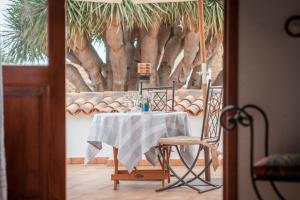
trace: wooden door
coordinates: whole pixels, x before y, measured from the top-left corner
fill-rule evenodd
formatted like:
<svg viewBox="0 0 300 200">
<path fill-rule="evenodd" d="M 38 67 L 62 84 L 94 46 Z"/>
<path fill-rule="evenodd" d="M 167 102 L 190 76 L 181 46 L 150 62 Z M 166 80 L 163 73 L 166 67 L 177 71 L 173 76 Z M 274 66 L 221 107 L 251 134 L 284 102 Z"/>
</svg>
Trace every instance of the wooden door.
<svg viewBox="0 0 300 200">
<path fill-rule="evenodd" d="M 65 1 L 61 0 L 48 0 L 48 66 L 3 66 L 4 92 L 5 135 L 6 158 L 7 162 L 8 194 L 8 199 L 65 199 L 65 110 L 65 15 Z"/>
</svg>

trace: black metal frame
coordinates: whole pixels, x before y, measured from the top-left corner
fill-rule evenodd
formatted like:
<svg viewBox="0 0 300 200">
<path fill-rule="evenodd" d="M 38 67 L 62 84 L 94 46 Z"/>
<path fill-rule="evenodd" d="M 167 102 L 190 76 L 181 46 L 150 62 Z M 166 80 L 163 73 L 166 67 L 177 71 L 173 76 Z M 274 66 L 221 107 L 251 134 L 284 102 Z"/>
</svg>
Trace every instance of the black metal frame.
<svg viewBox="0 0 300 200">
<path fill-rule="evenodd" d="M 148 91 L 148 92 L 152 90 L 153 92 L 154 90 L 154 97 L 152 98 L 157 98 L 152 101 L 151 104 L 153 107 L 153 109 L 151 110 L 158 111 L 163 111 L 163 110 L 167 111 L 168 104 L 167 106 L 168 98 L 168 90 L 172 89 L 172 104 L 171 111 L 174 111 L 175 101 L 175 81 L 172 82 L 172 86 L 168 86 L 152 87 L 143 87 L 143 83 L 141 80 L 140 85 L 140 95 L 142 96 L 144 90 Z M 160 106 L 161 105 L 163 106 Z"/>
<path fill-rule="evenodd" d="M 252 115 L 247 110 L 254 110 L 261 114 L 263 118 L 265 125 L 265 144 L 264 155 L 266 158 L 269 154 L 269 124 L 267 116 L 265 112 L 259 107 L 255 105 L 250 104 L 242 107 L 241 108 L 237 106 L 232 105 L 226 106 L 223 110 L 220 118 L 222 127 L 227 131 L 231 131 L 236 128 L 238 124 L 240 124 L 245 127 L 249 127 L 250 137 L 250 164 L 251 182 L 257 197 L 261 200 L 263 199 L 260 193 L 256 184 L 257 181 L 269 181 L 273 189 L 278 197 L 283 200 L 285 199 L 276 186 L 274 181 L 280 181 L 274 179 L 262 180 L 255 177 L 253 166 L 254 162 L 254 120 Z"/>
<path fill-rule="evenodd" d="M 158 147 L 160 156 L 163 160 L 166 165 L 167 170 L 171 171 L 171 174 L 177 178 L 177 181 L 174 182 L 165 187 L 155 190 L 159 192 L 182 186 L 186 186 L 197 191 L 197 192 L 202 193 L 221 188 L 223 185 L 217 185 L 205 180 L 201 177 L 204 173 L 210 166 L 212 162 L 211 158 L 206 166 L 198 173 L 194 173 L 194 168 L 196 164 L 201 151 L 205 148 L 202 144 L 198 145 L 198 150 L 195 158 L 190 167 L 187 162 L 183 158 L 180 152 L 178 145 L 159 145 Z M 200 140 L 212 138 L 212 140 L 209 140 L 208 143 L 218 145 L 220 140 L 221 129 L 219 121 L 220 120 L 215 121 L 215 116 L 219 120 L 223 97 L 223 86 L 211 86 L 209 81 L 207 92 L 205 104 L 203 124 L 201 134 Z M 179 176 L 172 168 L 163 155 L 163 148 L 167 146 L 170 147 L 175 146 L 177 152 L 180 157 L 180 159 L 186 168 L 187 170 L 183 176 Z M 209 189 L 202 190 L 194 186 L 210 186 Z M 213 97 L 215 88 L 220 90 L 220 95 L 214 96 Z M 204 184 L 198 185 L 193 184 L 194 180 L 198 180 Z M 185 180 L 190 173 L 194 177 Z M 215 123 L 212 128 L 210 127 L 211 123 Z M 209 127 L 205 128 L 207 123 Z M 205 135 L 206 130 L 208 134 Z M 215 106 L 220 105 L 217 107 Z"/>
</svg>

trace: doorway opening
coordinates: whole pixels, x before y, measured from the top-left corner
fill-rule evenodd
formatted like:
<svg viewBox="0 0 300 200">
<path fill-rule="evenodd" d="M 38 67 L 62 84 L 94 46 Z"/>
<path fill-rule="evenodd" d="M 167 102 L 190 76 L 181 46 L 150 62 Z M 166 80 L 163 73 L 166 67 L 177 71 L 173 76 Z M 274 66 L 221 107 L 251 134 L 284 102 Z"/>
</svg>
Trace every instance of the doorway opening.
<svg viewBox="0 0 300 200">
<path fill-rule="evenodd" d="M 94 23 L 89 26 L 81 27 L 83 31 L 74 29 L 74 25 L 70 23 L 69 44 L 67 48 L 67 77 L 66 81 L 67 98 L 66 102 L 67 118 L 67 160 L 69 171 L 68 177 L 70 190 L 68 194 L 73 198 L 81 195 L 82 187 L 76 183 L 80 180 L 87 181 L 94 180 L 88 193 L 96 196 L 100 188 L 104 188 L 103 193 L 109 197 L 117 195 L 121 198 L 128 191 L 140 191 L 142 197 L 160 195 L 154 191 L 162 186 L 160 182 L 121 182 L 117 192 L 113 190 L 111 175 L 115 173 L 113 145 L 103 142 L 99 153 L 91 159 L 87 154 L 87 138 L 89 138 L 91 124 L 95 116 L 105 113 L 121 113 L 132 112 L 138 103 L 140 82 L 149 87 L 170 86 L 174 80 L 176 84 L 175 101 L 175 111 L 186 112 L 190 121 L 193 136 L 200 136 L 202 127 L 204 102 L 203 89 L 204 80 L 202 74 L 212 79 L 213 85 L 223 85 L 223 62 L 224 2 L 214 1 L 210 4 L 204 4 L 206 35 L 206 59 L 208 70 L 201 68 L 203 54 L 199 42 L 199 26 L 198 11 L 199 7 L 196 1 L 173 2 L 152 4 L 148 3 L 137 4 L 133 1 L 120 1 L 119 3 L 113 2 L 98 3 L 80 2 L 71 2 L 68 9 L 77 5 L 90 5 L 89 9 L 93 10 L 85 13 L 84 18 Z M 178 170 L 184 172 L 185 167 L 176 153 L 171 153 L 170 165 L 177 165 Z M 152 169 L 151 163 L 147 162 L 146 157 L 142 157 L 134 166 L 138 169 Z M 211 177 L 222 183 L 222 165 L 215 171 L 211 170 Z M 222 198 L 222 188 L 204 195 Z M 150 75 L 140 73 L 139 66 L 150 65 Z M 198 170 L 203 169 L 205 164 L 203 152 L 198 161 Z M 78 21 L 82 16 L 69 15 L 75 18 L 69 21 Z M 85 160 L 90 161 L 87 166 L 83 167 Z M 95 171 L 103 171 L 104 173 L 98 173 L 96 177 Z M 122 164 L 119 169 L 127 169 Z M 96 26 L 100 31 L 94 32 Z M 78 6 L 78 8 L 84 8 L 88 6 Z M 101 16 L 93 14 L 101 12 Z M 103 181 L 101 186 L 97 180 Z M 198 194 L 191 191 L 192 196 Z M 115 129 L 120 124 L 114 124 Z M 96 16 L 98 21 L 93 21 Z M 155 167 L 160 169 L 160 164 Z M 174 189 L 174 195 L 178 195 Z M 113 15 L 110 10 L 114 10 Z M 218 147 L 222 149 L 222 144 Z M 222 156 L 218 158 L 222 161 Z"/>
<path fill-rule="evenodd" d="M 199 26 L 197 14 L 199 8 L 196 1 L 187 2 L 163 3 L 153 4 L 149 3 L 137 4 L 133 1 L 125 1 L 105 3 L 92 3 L 68 0 L 67 5 L 67 17 L 66 92 L 66 112 L 67 124 L 66 140 L 67 146 L 66 151 L 67 165 L 70 173 L 66 178 L 75 185 L 66 186 L 70 191 L 68 196 L 75 195 L 74 188 L 80 192 L 77 197 L 83 197 L 84 191 L 77 183 L 84 179 L 87 181 L 87 186 L 96 187 L 100 192 L 97 180 L 102 181 L 106 188 L 110 183 L 110 171 L 114 171 L 112 148 L 104 145 L 100 154 L 93 159 L 87 167 L 83 167 L 84 158 L 86 154 L 86 143 L 92 116 L 97 113 L 126 112 L 130 106 L 129 100 L 135 98 L 141 80 L 152 86 L 161 86 L 168 85 L 175 80 L 177 89 L 175 94 L 177 110 L 187 112 L 192 125 L 192 131 L 194 135 L 200 134 L 202 125 L 201 120 L 203 101 L 203 85 L 206 81 L 201 74 L 210 77 L 215 84 L 223 84 L 222 77 L 225 73 L 225 91 L 234 84 L 234 79 L 228 80 L 228 69 L 223 70 L 223 65 L 228 66 L 229 59 L 223 62 L 223 52 L 228 50 L 229 46 L 223 45 L 223 39 L 230 36 L 223 37 L 224 30 L 224 1 L 214 1 L 213 8 L 204 3 L 204 17 L 211 19 L 203 23 L 210 26 L 206 31 L 206 54 L 208 70 L 201 68 L 201 50 L 199 46 Z M 151 75 L 144 81 L 138 71 L 138 66 L 149 62 L 151 67 Z M 143 186 L 149 186 L 147 182 L 127 182 L 121 185 L 130 189 L 143 191 Z M 35 56 L 40 53 L 44 55 L 40 50 L 47 47 L 40 44 L 38 39 L 33 37 L 33 44 L 37 44 L 37 51 L 31 51 L 25 55 Z M 173 155 L 170 163 L 179 169 L 184 167 L 179 161 L 179 156 Z M 142 158 L 136 167 L 152 168 L 146 159 Z M 23 10 L 19 9 L 12 10 L 23 14 L 27 11 L 43 11 L 31 8 L 29 3 Z M 27 61 L 23 60 L 23 64 L 33 63 L 44 64 L 39 62 L 43 58 L 41 57 L 36 60 Z M 225 104 L 236 100 L 225 94 Z M 216 173 L 216 178 L 223 178 L 222 167 Z M 204 155 L 199 160 L 199 168 L 203 167 Z M 32 24 L 37 25 L 33 20 L 44 18 L 27 18 Z M 225 156 L 232 150 L 224 148 Z M 222 189 L 216 192 L 222 199 Z M 110 191 L 105 195 L 114 195 L 114 191 Z M 155 188 L 158 184 L 154 182 L 151 186 Z M 225 161 L 223 166 L 227 166 L 229 162 Z M 225 141 L 231 139 L 225 136 Z M 97 192 L 91 195 L 97 197 Z M 103 171 L 99 175 L 96 171 Z M 83 174 L 88 173 L 89 177 Z M 111 15 L 112 10 L 115 15 Z M 95 182 L 91 183 L 95 177 Z"/>
</svg>

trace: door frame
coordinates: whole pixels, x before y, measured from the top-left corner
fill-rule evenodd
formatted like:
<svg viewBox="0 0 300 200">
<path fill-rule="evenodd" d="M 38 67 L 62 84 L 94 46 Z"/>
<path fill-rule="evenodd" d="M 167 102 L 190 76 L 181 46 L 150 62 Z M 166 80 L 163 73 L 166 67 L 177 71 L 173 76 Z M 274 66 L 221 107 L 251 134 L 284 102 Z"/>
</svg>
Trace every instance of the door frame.
<svg viewBox="0 0 300 200">
<path fill-rule="evenodd" d="M 54 137 L 55 150 L 54 159 L 59 165 L 60 169 L 65 169 L 57 174 L 57 179 L 63 182 L 65 187 L 63 187 L 64 191 L 56 191 L 63 196 L 62 200 L 66 198 L 65 192 L 66 188 L 65 155 L 65 112 L 60 112 L 65 109 L 65 72 L 64 68 L 65 60 L 65 48 L 57 50 L 56 43 L 65 44 L 65 1 L 55 0 L 49 0 L 49 65 L 51 73 L 50 84 L 53 88 L 64 88 L 54 92 L 57 95 L 51 95 L 51 101 L 57 106 L 51 117 L 53 127 L 59 137 Z M 225 0 L 225 18 L 224 51 L 224 105 L 238 104 L 238 20 L 239 0 Z M 237 150 L 238 140 L 237 131 L 236 129 L 228 133 L 224 134 L 224 179 L 223 200 L 236 200 L 238 195 L 238 172 L 237 174 L 238 158 Z M 59 75 L 55 73 L 60 72 Z"/>
<path fill-rule="evenodd" d="M 49 70 L 50 100 L 51 110 L 50 114 L 51 130 L 50 132 L 51 136 L 51 145 L 53 148 L 51 160 L 51 177 L 49 177 L 49 185 L 53 187 L 48 189 L 53 199 L 66 199 L 66 137 L 65 94 L 65 60 L 66 50 L 65 46 L 66 22 L 66 0 L 48 0 L 48 46 Z"/>
<path fill-rule="evenodd" d="M 238 104 L 238 22 L 239 0 L 225 0 L 225 18 L 224 51 L 224 106 L 233 104 L 236 105 Z M 223 174 L 224 178 L 223 197 L 224 200 L 238 200 L 238 174 L 237 170 L 238 164 L 238 156 L 237 152 L 238 146 L 238 139 L 237 130 L 235 129 L 231 131 L 224 133 L 224 155 Z"/>
<path fill-rule="evenodd" d="M 66 21 L 65 16 L 66 0 L 48 0 L 48 65 L 17 65 L 13 64 L 9 65 L 3 65 L 3 85 L 8 86 L 33 87 L 39 84 L 45 86 L 45 101 L 43 101 L 45 117 L 43 122 L 47 130 L 44 129 L 42 133 L 45 146 L 43 149 L 47 152 L 43 155 L 47 155 L 47 161 L 45 161 L 44 165 L 48 165 L 46 172 L 43 172 L 44 177 L 42 177 L 45 181 L 46 187 L 43 186 L 43 198 L 64 200 L 66 197 L 66 161 L 65 157 L 66 147 L 65 139 L 66 135 L 65 126 L 65 53 L 65 25 Z"/>
<path fill-rule="evenodd" d="M 49 159 L 51 170 L 48 177 L 49 181 L 49 193 L 52 196 L 48 199 L 66 199 L 66 179 L 65 150 L 66 146 L 65 139 L 66 134 L 65 127 L 65 48 L 57 48 L 58 43 L 60 47 L 65 45 L 65 1 L 57 0 L 48 0 L 48 7 L 49 11 L 48 18 L 48 42 L 49 62 L 47 70 L 50 71 L 49 81 L 50 89 L 50 97 L 49 106 L 51 103 L 53 109 L 50 116 L 51 128 L 51 137 L 49 143 L 52 148 L 52 155 Z M 225 15 L 224 56 L 224 105 L 234 104 L 238 104 L 238 0 L 225 0 Z M 237 130 L 224 134 L 224 177 L 223 200 L 236 200 L 238 188 L 237 183 L 238 178 L 237 167 L 237 143 L 238 145 Z M 4 66 L 3 71 L 4 74 L 16 69 L 14 66 Z M 9 84 L 11 79 L 7 79 L 3 81 Z M 51 187 L 54 185 L 60 185 L 60 187 Z"/>
</svg>

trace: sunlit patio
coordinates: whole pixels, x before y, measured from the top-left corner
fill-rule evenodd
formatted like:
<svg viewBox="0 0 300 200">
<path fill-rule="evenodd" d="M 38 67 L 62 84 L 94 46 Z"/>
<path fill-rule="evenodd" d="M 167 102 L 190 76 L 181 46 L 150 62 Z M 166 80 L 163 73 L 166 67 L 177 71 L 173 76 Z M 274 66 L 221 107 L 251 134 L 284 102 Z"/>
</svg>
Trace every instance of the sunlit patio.
<svg viewBox="0 0 300 200">
<path fill-rule="evenodd" d="M 217 190 L 201 194 L 201 196 L 196 192 L 185 187 L 181 187 L 176 189 L 158 193 L 154 190 L 162 186 L 160 182 L 138 182 L 124 181 L 120 183 L 120 187 L 117 191 L 113 190 L 113 185 L 110 179 L 110 176 L 113 172 L 114 168 L 102 164 L 85 166 L 73 164 L 74 165 L 67 165 L 67 199 L 72 200 L 98 199 L 101 200 L 152 200 L 156 199 L 165 200 L 189 200 L 200 199 L 213 200 L 218 200 L 222 199 L 222 189 Z M 217 171 L 212 173 L 213 180 L 219 182 L 220 182 L 222 175 L 222 166 Z M 175 169 L 181 172 L 184 172 L 184 167 L 175 167 Z M 152 168 L 151 166 L 146 168 Z M 200 170 L 203 167 L 199 167 Z"/>
</svg>

